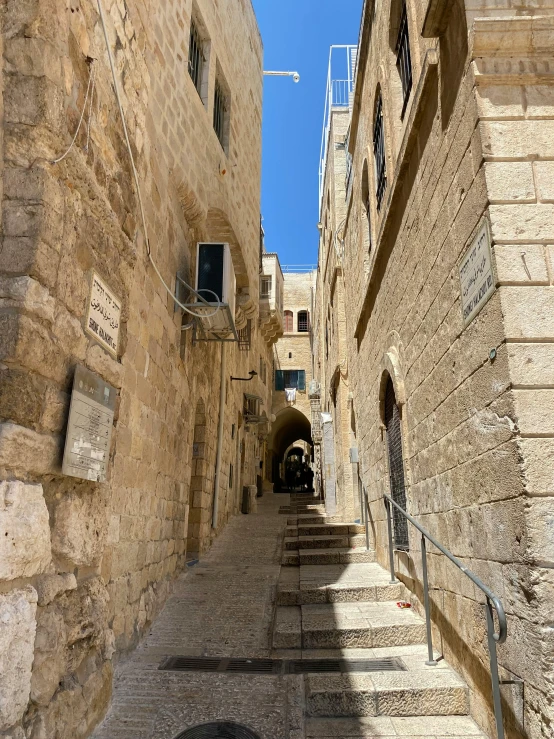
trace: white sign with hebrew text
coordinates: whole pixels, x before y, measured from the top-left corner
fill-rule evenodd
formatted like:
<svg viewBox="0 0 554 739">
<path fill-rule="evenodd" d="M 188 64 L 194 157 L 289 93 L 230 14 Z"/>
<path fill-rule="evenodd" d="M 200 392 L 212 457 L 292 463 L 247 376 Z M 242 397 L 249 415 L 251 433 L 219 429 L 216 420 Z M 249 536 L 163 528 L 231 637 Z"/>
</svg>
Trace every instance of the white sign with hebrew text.
<svg viewBox="0 0 554 739">
<path fill-rule="evenodd" d="M 85 330 L 91 335 L 115 357 L 117 357 L 118 340 L 121 317 L 121 301 L 110 288 L 96 273 L 92 271 L 90 289 L 85 326 Z"/>
<path fill-rule="evenodd" d="M 491 243 L 488 221 L 483 219 L 475 238 L 462 259 L 459 270 L 461 287 L 461 301 L 464 325 L 467 327 L 487 302 L 495 290 L 495 281 L 492 264 Z"/>
</svg>

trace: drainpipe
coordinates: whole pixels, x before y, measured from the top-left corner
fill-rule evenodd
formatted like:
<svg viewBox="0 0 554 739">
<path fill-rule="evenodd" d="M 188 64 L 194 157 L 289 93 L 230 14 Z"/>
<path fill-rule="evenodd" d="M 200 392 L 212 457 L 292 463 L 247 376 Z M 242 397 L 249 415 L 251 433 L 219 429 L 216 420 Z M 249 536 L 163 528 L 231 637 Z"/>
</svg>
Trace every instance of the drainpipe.
<svg viewBox="0 0 554 739">
<path fill-rule="evenodd" d="M 225 342 L 221 342 L 220 385 L 219 419 L 217 445 L 213 503 L 212 528 L 217 528 L 218 518 L 219 496 L 219 491 L 221 474 L 222 452 L 225 412 L 226 396 L 226 363 Z"/>
</svg>

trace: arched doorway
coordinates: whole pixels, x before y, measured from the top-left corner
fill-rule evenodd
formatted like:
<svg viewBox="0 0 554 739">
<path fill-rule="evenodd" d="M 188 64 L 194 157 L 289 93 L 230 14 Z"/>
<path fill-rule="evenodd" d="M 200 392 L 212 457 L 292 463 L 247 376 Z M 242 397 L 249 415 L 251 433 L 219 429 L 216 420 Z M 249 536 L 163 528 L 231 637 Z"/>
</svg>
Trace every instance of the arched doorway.
<svg viewBox="0 0 554 739">
<path fill-rule="evenodd" d="M 272 481 L 276 490 L 280 487 L 282 473 L 284 473 L 283 464 L 285 457 L 291 446 L 297 442 L 304 442 L 309 445 L 313 445 L 310 420 L 298 409 L 291 407 L 287 407 L 279 412 L 272 426 L 269 441 L 269 445 L 272 455 Z"/>
<path fill-rule="evenodd" d="M 407 504 L 405 480 L 400 409 L 397 403 L 393 383 L 389 375 L 386 386 L 384 404 L 384 417 L 387 435 L 387 444 L 391 497 L 400 507 L 406 510 Z M 409 550 L 408 526 L 406 520 L 397 509 L 391 506 L 393 510 L 395 549 Z"/>
</svg>

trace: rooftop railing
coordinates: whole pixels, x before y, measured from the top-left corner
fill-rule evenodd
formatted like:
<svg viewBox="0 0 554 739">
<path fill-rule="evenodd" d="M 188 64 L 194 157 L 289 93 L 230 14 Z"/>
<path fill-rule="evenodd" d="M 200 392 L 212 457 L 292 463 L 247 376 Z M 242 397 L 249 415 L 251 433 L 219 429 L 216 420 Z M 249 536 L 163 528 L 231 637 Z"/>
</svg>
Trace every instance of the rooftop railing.
<svg viewBox="0 0 554 739">
<path fill-rule="evenodd" d="M 319 179 L 319 193 L 320 215 L 322 204 L 331 120 L 331 113 L 335 108 L 351 109 L 353 97 L 357 55 L 357 45 L 335 45 L 330 47 L 323 126 L 320 156 Z"/>
</svg>

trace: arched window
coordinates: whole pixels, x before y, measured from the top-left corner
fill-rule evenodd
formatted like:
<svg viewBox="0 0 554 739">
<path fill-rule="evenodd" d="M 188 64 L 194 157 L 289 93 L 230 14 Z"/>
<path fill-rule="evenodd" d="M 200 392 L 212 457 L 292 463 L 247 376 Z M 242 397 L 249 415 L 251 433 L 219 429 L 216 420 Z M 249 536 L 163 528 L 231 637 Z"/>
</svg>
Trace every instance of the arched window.
<svg viewBox="0 0 554 739">
<path fill-rule="evenodd" d="M 298 329 L 297 327 L 298 332 L 309 332 L 309 315 L 308 311 L 300 311 L 298 314 Z"/>
<path fill-rule="evenodd" d="M 390 375 L 386 384 L 384 411 L 386 431 L 389 466 L 390 489 L 392 498 L 402 509 L 406 510 L 407 504 L 405 481 L 400 411 L 396 401 L 394 386 Z M 395 507 L 393 512 L 395 548 L 399 549 L 408 550 L 409 544 L 407 520 Z"/>
<path fill-rule="evenodd" d="M 365 230 L 367 236 L 364 240 L 368 252 L 372 246 L 371 219 L 370 200 L 369 177 L 367 160 L 365 160 L 363 165 L 362 182 L 362 206 L 364 215 L 367 220 L 367 227 Z"/>
<path fill-rule="evenodd" d="M 387 184 L 386 163 L 384 129 L 382 95 L 380 87 L 377 94 L 373 130 L 373 147 L 375 162 L 376 190 L 377 208 L 380 209 Z"/>
<path fill-rule="evenodd" d="M 284 313 L 284 331 L 287 332 L 293 332 L 293 312 L 289 310 L 285 310 Z"/>
</svg>

